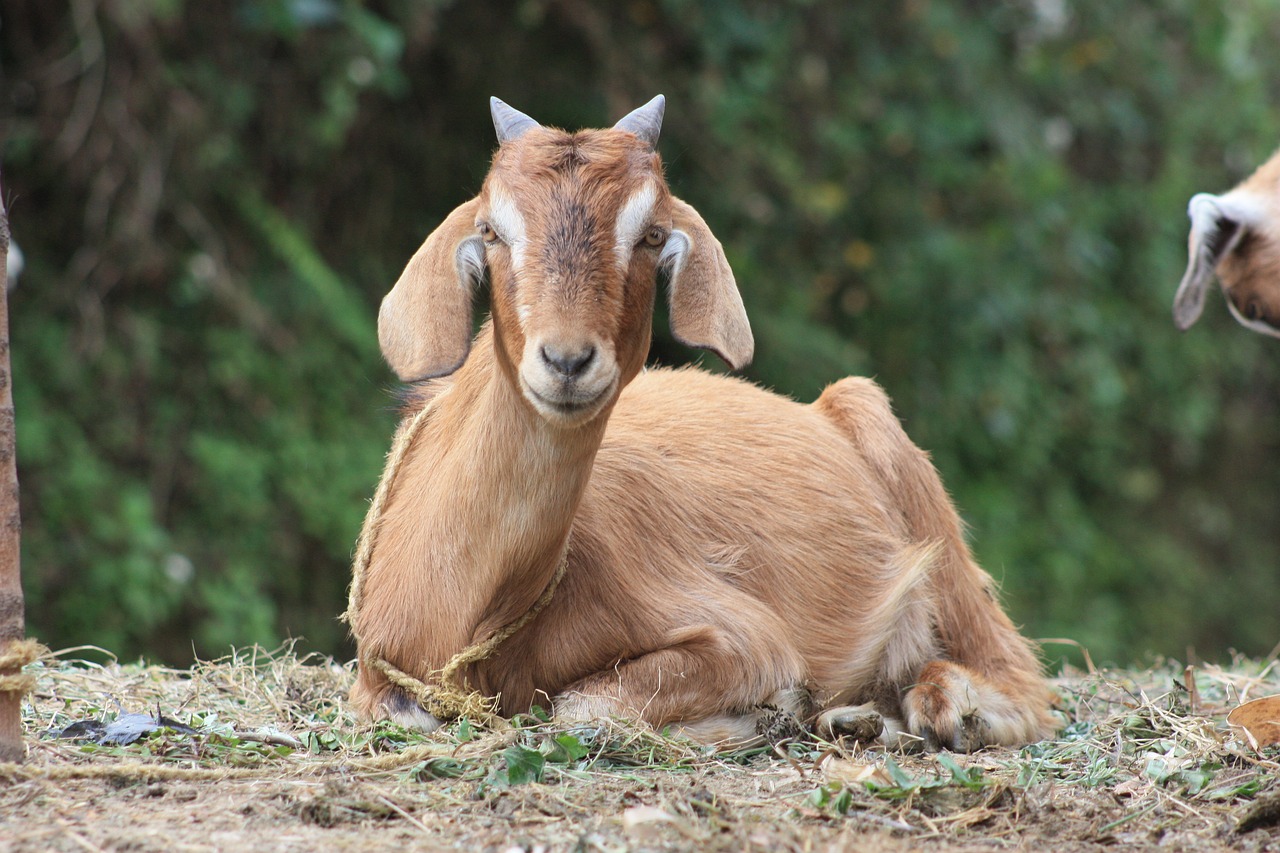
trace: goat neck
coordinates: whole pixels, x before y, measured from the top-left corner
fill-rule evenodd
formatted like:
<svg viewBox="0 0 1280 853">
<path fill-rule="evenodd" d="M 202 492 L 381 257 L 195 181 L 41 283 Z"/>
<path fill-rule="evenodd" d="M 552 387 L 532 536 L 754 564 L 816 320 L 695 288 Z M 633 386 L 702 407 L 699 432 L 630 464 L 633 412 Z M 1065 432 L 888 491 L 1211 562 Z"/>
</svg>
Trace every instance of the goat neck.
<svg viewBox="0 0 1280 853">
<path fill-rule="evenodd" d="M 366 596 L 370 624 L 381 624 L 371 616 L 383 597 L 389 607 L 400 596 L 412 596 L 422 647 L 413 652 L 437 669 L 462 646 L 493 633 L 528 609 L 546 586 L 560 561 L 604 431 L 603 416 L 571 430 L 558 427 L 536 413 L 512 381 L 495 344 L 492 325 L 485 324 L 467 361 L 429 402 L 428 419 L 410 449 L 380 525 Z M 399 565 L 406 559 L 422 567 L 409 586 L 379 590 L 375 583 L 380 565 Z"/>
</svg>

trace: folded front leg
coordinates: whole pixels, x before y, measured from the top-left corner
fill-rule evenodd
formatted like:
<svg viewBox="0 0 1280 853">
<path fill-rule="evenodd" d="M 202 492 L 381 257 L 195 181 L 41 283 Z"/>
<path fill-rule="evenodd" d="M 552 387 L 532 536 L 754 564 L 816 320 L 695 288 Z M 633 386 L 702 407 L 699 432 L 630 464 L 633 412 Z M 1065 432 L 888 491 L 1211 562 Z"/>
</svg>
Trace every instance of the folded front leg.
<svg viewBox="0 0 1280 853">
<path fill-rule="evenodd" d="M 668 646 L 619 662 L 613 669 L 588 676 L 563 691 L 552 703 L 557 719 L 583 721 L 616 717 L 643 721 L 661 730 L 671 725 L 675 732 L 703 742 L 738 746 L 760 740 L 762 721 L 776 717 L 779 712 L 801 716 L 807 713 L 803 663 L 796 651 L 767 632 L 732 631 L 718 626 L 697 626 L 672 632 Z"/>
</svg>

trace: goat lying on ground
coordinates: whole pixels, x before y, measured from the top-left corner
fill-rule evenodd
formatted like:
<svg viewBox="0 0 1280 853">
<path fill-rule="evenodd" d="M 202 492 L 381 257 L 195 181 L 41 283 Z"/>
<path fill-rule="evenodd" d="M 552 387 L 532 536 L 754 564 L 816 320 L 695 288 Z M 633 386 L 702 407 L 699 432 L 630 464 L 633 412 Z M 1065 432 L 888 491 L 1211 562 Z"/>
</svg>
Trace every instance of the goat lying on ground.
<svg viewBox="0 0 1280 853">
<path fill-rule="evenodd" d="M 571 133 L 544 127 L 494 98 L 493 113 L 500 144 L 480 194 L 455 210 L 418 250 L 380 308 L 379 335 L 384 354 L 401 379 L 414 382 L 400 434 L 426 408 L 372 523 L 376 546 L 353 582 L 350 618 L 361 666 L 351 698 L 358 711 L 432 729 L 441 722 L 385 674 L 381 661 L 428 683 L 453 655 L 527 613 L 567 560 L 563 579 L 546 604 L 489 658 L 465 667 L 463 683 L 498 700 L 504 715 L 548 703 L 562 720 L 631 717 L 708 742 L 750 741 L 767 709 L 838 719 L 841 706 L 875 702 L 890 742 L 904 730 L 931 744 L 956 749 L 1036 740 L 1049 730 L 1048 693 L 1031 650 L 996 603 L 991 580 L 972 560 L 950 500 L 926 455 L 908 440 L 881 389 L 866 378 L 842 379 L 807 407 L 739 380 L 691 369 L 645 370 L 658 272 L 669 275 L 671 324 L 677 340 L 715 352 L 735 369 L 750 361 L 754 340 L 723 249 L 694 209 L 669 193 L 655 149 L 664 105 L 661 95 L 609 129 Z M 488 271 L 493 316 L 470 344 L 472 291 Z"/>
<path fill-rule="evenodd" d="M 1197 321 L 1203 309 L 1206 291 L 1216 271 L 1230 311 L 1237 321 L 1251 330 L 1280 338 L 1280 151 L 1278 151 L 1251 176 L 1225 195 L 1196 194 L 1191 200 L 1188 211 L 1191 222 L 1188 266 L 1175 297 L 1173 311 L 1176 325 L 1184 331 Z"/>
</svg>

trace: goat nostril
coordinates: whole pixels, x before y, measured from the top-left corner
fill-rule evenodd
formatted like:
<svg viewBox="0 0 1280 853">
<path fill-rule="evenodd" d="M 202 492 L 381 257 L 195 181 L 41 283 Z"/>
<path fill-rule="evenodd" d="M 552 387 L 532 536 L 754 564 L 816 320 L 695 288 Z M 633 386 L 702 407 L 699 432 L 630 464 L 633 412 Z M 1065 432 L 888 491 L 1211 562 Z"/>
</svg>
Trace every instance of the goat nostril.
<svg viewBox="0 0 1280 853">
<path fill-rule="evenodd" d="M 562 351 L 553 346 L 543 345 L 540 350 L 541 357 L 551 367 L 559 373 L 567 377 L 574 377 L 582 373 L 593 359 L 596 351 L 593 346 L 587 346 L 579 350 Z"/>
<path fill-rule="evenodd" d="M 1248 320 L 1261 320 L 1262 312 L 1258 302 L 1254 300 L 1250 300 L 1245 307 L 1245 315 Z"/>
</svg>

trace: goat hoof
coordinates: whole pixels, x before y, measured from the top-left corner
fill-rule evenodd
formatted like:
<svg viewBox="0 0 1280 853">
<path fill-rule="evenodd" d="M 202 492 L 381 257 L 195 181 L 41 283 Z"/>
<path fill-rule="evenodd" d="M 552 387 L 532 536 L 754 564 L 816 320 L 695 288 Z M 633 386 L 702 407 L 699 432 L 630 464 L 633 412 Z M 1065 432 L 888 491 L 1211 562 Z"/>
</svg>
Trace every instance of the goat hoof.
<svg viewBox="0 0 1280 853">
<path fill-rule="evenodd" d="M 956 742 L 954 748 L 958 752 L 970 753 L 981 749 L 993 740 L 989 723 L 978 714 L 972 713 L 962 717 L 960 728 L 955 738 Z"/>
<path fill-rule="evenodd" d="M 756 733 L 768 743 L 775 744 L 789 740 L 803 739 L 806 733 L 804 728 L 795 714 L 788 710 L 771 705 L 758 705 L 759 716 L 756 721 Z"/>
<path fill-rule="evenodd" d="M 380 716 L 402 726 L 430 733 L 441 727 L 443 721 L 421 707 L 416 700 L 398 687 L 392 687 L 386 693 L 380 703 Z"/>
<path fill-rule="evenodd" d="M 884 720 L 880 713 L 870 704 L 854 706 L 843 706 L 827 710 L 817 720 L 817 731 L 819 735 L 832 741 L 848 738 L 861 744 L 879 739 L 885 729 Z"/>
</svg>

